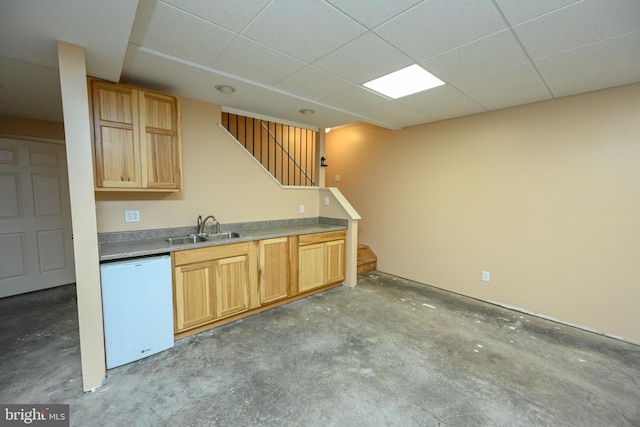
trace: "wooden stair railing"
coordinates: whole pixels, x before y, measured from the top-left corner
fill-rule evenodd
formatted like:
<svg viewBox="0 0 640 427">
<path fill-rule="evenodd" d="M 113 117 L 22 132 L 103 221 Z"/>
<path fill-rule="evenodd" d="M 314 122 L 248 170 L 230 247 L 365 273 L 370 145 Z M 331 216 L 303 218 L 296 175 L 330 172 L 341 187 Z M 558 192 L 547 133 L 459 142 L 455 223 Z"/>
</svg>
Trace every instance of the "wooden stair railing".
<svg viewBox="0 0 640 427">
<path fill-rule="evenodd" d="M 373 251 L 367 246 L 362 244 L 358 244 L 357 259 L 357 275 L 372 271 L 377 270 L 377 257 Z"/>
</svg>

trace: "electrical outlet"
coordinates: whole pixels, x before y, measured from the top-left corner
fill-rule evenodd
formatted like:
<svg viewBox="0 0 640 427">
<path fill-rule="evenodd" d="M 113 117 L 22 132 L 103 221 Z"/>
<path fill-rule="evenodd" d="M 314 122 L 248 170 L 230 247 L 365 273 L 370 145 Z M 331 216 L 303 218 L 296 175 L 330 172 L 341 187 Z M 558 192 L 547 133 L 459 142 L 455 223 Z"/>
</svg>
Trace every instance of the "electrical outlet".
<svg viewBox="0 0 640 427">
<path fill-rule="evenodd" d="M 140 212 L 137 210 L 128 210 L 126 211 L 125 212 L 125 222 L 139 222 L 140 220 Z"/>
<path fill-rule="evenodd" d="M 482 281 L 486 282 L 490 282 L 490 272 L 488 271 L 482 271 Z"/>
<path fill-rule="evenodd" d="M 330 202 L 330 198 L 327 196 L 325 196 L 324 199 L 324 204 L 325 206 L 329 206 Z"/>
<path fill-rule="evenodd" d="M 301 214 L 305 212 L 305 206 L 304 204 L 300 204 L 299 207 L 299 211 Z"/>
<path fill-rule="evenodd" d="M 339 175 L 335 175 L 335 181 L 337 182 L 341 181 L 341 176 Z"/>
</svg>

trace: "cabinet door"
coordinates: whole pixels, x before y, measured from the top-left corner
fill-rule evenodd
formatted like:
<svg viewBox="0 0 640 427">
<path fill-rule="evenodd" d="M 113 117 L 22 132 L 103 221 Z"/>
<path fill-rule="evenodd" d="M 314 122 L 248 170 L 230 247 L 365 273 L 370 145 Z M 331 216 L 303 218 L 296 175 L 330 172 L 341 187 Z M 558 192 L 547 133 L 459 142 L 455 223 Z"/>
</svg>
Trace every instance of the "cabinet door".
<svg viewBox="0 0 640 427">
<path fill-rule="evenodd" d="M 216 316 L 215 292 L 213 276 L 213 263 L 209 261 L 175 267 L 174 271 L 175 281 L 175 331 L 178 332 L 215 320 Z"/>
<path fill-rule="evenodd" d="M 325 285 L 325 243 L 320 243 L 311 245 L 299 246 L 299 291 L 303 292 Z"/>
<path fill-rule="evenodd" d="M 248 291 L 249 287 L 248 276 L 248 257 L 244 255 L 214 260 L 215 268 L 215 274 L 217 309 L 218 318 L 224 317 L 244 311 L 248 310 Z"/>
<path fill-rule="evenodd" d="M 343 281 L 345 277 L 345 240 L 336 240 L 338 241 L 326 242 L 326 260 L 327 264 L 326 275 L 326 283 L 331 284 Z"/>
<path fill-rule="evenodd" d="M 130 88 L 99 81 L 92 81 L 92 100 L 95 147 L 96 177 L 96 186 L 111 188 L 138 188 L 142 186 L 142 179 L 140 169 L 140 148 L 137 130 L 139 126 L 138 107 L 138 92 Z"/>
<path fill-rule="evenodd" d="M 181 185 L 181 157 L 178 132 L 179 122 L 176 98 L 153 93 L 141 92 L 139 96 L 140 120 L 140 139 L 142 143 L 142 184 L 144 188 L 179 189 Z"/>
<path fill-rule="evenodd" d="M 289 269 L 289 239 L 285 237 L 260 241 L 259 246 L 259 273 L 260 303 L 264 304 L 282 299 L 288 297 L 290 292 Z"/>
</svg>

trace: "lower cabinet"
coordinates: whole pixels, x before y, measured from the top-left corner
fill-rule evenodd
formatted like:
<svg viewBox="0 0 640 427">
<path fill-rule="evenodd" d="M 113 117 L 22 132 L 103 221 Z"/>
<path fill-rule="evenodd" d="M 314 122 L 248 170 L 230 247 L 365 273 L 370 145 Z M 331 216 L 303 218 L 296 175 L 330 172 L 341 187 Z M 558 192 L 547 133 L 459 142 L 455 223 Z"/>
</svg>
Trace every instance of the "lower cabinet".
<svg viewBox="0 0 640 427">
<path fill-rule="evenodd" d="M 212 321 L 216 319 L 216 309 L 214 276 L 213 271 L 214 267 L 211 261 L 194 263 L 174 267 L 174 326 L 175 332 L 180 332 Z"/>
<path fill-rule="evenodd" d="M 242 317 L 303 297 L 308 293 L 342 282 L 345 276 L 345 231 L 338 231 L 226 244 L 172 252 L 174 295 L 174 325 L 176 338 L 181 338 Z"/>
<path fill-rule="evenodd" d="M 290 254 L 289 250 L 290 246 L 288 237 L 271 239 L 259 241 L 259 278 L 260 300 L 261 305 L 288 298 L 291 295 L 289 273 L 290 265 Z"/>
<path fill-rule="evenodd" d="M 174 316 L 175 332 L 178 333 L 204 325 L 226 317 L 246 311 L 250 308 L 251 279 L 252 275 L 250 270 L 252 262 L 251 242 L 240 243 L 186 250 L 172 253 L 174 272 Z"/>
<path fill-rule="evenodd" d="M 298 288 L 299 292 L 304 292 L 343 281 L 345 277 L 345 253 L 346 231 L 337 231 L 333 232 L 318 233 L 303 235 L 299 236 L 298 241 Z"/>
</svg>

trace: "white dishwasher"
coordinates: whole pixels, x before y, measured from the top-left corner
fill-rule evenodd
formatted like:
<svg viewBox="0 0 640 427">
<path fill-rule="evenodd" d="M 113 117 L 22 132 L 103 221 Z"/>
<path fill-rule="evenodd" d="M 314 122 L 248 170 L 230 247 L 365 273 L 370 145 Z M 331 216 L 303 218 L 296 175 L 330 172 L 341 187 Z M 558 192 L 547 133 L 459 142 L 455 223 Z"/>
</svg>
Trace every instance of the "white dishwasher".
<svg viewBox="0 0 640 427">
<path fill-rule="evenodd" d="M 105 338 L 106 366 L 109 369 L 149 356 L 170 348 L 174 346 L 171 260 L 170 256 L 158 256 L 102 264 L 100 268 L 101 272 L 102 300 Z"/>
</svg>

